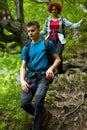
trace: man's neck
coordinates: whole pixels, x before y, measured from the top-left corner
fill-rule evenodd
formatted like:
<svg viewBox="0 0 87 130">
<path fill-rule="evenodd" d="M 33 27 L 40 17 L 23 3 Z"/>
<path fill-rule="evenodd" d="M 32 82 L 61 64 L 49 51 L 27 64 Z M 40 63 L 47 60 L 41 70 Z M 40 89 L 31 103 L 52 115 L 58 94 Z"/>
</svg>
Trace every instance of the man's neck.
<svg viewBox="0 0 87 130">
<path fill-rule="evenodd" d="M 32 40 L 33 43 L 38 43 L 41 39 L 41 37 L 40 37 L 37 39 Z"/>
</svg>

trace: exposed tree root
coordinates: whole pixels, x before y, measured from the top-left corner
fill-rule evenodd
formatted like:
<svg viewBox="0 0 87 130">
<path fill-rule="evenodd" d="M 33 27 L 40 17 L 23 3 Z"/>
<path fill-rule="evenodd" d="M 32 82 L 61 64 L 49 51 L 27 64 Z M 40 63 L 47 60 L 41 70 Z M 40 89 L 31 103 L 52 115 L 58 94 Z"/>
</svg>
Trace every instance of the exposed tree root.
<svg viewBox="0 0 87 130">
<path fill-rule="evenodd" d="M 76 107 L 76 108 L 64 115 L 63 119 L 58 126 L 56 130 L 60 130 L 60 129 L 64 123 L 67 117 L 74 113 L 75 112 L 84 104 L 85 94 L 82 94 L 82 99 L 81 103 L 77 106 Z M 58 122 L 59 120 L 59 118 L 57 117 Z"/>
</svg>

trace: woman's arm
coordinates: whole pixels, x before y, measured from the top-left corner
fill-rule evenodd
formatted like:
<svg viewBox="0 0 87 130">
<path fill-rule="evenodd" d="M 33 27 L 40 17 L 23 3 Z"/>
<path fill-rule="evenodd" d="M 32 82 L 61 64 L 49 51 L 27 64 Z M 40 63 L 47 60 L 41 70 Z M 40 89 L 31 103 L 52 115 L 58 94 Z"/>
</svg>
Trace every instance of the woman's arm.
<svg viewBox="0 0 87 130">
<path fill-rule="evenodd" d="M 45 22 L 43 30 L 41 30 L 40 34 L 42 35 L 47 34 L 48 28 L 48 23 L 50 19 L 50 17 L 48 17 Z"/>
<path fill-rule="evenodd" d="M 87 20 L 84 18 L 79 21 L 80 22 L 74 23 L 73 23 L 69 21 L 65 18 L 63 18 L 65 25 L 65 27 L 76 28 L 80 27 L 82 24 L 83 23 Z"/>
</svg>

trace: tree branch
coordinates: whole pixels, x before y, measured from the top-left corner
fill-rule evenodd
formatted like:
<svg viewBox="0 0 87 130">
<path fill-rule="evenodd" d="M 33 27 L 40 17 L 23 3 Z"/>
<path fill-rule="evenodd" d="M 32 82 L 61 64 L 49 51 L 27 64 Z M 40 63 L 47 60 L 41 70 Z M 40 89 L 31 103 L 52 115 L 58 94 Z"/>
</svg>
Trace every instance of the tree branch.
<svg viewBox="0 0 87 130">
<path fill-rule="evenodd" d="M 50 0 L 44 0 L 41 2 L 37 0 L 35 0 L 33 1 L 40 4 L 45 3 L 50 3 L 52 1 Z"/>
<path fill-rule="evenodd" d="M 13 34 L 12 35 L 0 34 L 0 41 L 8 43 L 9 42 L 17 41 L 17 36 Z"/>
<path fill-rule="evenodd" d="M 4 44 L 0 43 L 0 51 L 3 52 L 3 55 L 5 51 L 6 52 L 12 54 L 20 54 L 21 52 L 22 51 L 13 50 L 11 49 L 17 47 L 18 46 L 16 42 L 16 45 L 15 43 L 10 46 L 8 46 Z"/>
</svg>

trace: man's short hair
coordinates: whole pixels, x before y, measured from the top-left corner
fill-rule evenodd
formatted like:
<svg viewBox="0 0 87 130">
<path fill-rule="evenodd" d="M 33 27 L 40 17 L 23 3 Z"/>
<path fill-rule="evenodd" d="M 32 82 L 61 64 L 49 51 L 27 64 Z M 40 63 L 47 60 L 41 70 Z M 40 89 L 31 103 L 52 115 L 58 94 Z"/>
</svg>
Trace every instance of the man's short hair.
<svg viewBox="0 0 87 130">
<path fill-rule="evenodd" d="M 40 28 L 39 22 L 35 21 L 31 21 L 27 23 L 27 27 L 29 27 L 33 25 L 36 25 L 37 28 Z"/>
</svg>

